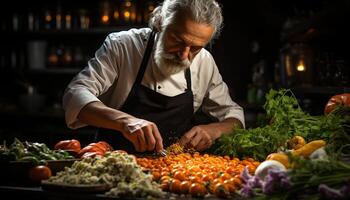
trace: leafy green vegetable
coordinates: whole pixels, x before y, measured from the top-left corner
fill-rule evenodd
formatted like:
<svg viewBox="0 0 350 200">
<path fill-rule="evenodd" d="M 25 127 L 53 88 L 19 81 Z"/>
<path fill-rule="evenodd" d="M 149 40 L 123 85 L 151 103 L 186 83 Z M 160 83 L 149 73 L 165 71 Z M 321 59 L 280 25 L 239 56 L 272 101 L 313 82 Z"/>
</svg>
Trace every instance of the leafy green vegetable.
<svg viewBox="0 0 350 200">
<path fill-rule="evenodd" d="M 266 95 L 266 103 L 264 104 L 269 124 L 262 127 L 247 129 L 233 129 L 231 133 L 222 135 L 207 152 L 222 155 L 228 155 L 238 157 L 251 157 L 258 160 L 265 160 L 266 156 L 272 152 L 276 152 L 279 148 L 283 147 L 288 139 L 295 135 L 299 135 L 303 137 L 308 141 L 318 139 L 322 139 L 329 141 L 336 136 L 343 135 L 347 135 L 346 131 L 344 128 L 344 117 L 341 115 L 336 113 L 325 116 L 312 116 L 307 113 L 303 112 L 298 103 L 298 101 L 290 89 L 281 89 L 277 91 L 272 89 Z"/>
</svg>

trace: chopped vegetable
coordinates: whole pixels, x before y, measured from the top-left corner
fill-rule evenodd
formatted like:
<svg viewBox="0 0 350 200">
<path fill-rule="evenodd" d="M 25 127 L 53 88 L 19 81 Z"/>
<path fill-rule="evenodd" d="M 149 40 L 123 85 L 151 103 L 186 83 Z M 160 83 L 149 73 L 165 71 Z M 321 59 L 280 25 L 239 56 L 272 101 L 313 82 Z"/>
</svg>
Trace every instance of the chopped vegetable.
<svg viewBox="0 0 350 200">
<path fill-rule="evenodd" d="M 112 197 L 162 197 L 164 194 L 157 183 L 153 181 L 151 175 L 144 173 L 139 165 L 137 165 L 136 160 L 134 156 L 123 152 L 114 151 L 112 152 L 107 152 L 104 157 L 87 157 L 73 163 L 71 167 L 66 167 L 64 171 L 59 172 L 54 176 L 50 177 L 47 181 L 54 183 L 62 183 L 74 185 L 79 184 L 93 185 L 96 184 L 105 184 L 112 188 L 110 191 L 106 192 L 106 195 Z"/>
<path fill-rule="evenodd" d="M 63 150 L 52 150 L 47 147 L 45 143 L 30 142 L 26 141 L 22 143 L 19 139 L 15 138 L 13 143 L 7 147 L 5 140 L 0 152 L 0 160 L 5 162 L 14 161 L 22 161 L 31 162 L 34 164 L 32 165 L 46 164 L 46 161 L 51 160 L 55 160 L 70 159 L 74 158 L 69 153 Z"/>
<path fill-rule="evenodd" d="M 58 142 L 54 147 L 54 149 L 58 150 L 59 149 L 65 150 L 72 151 L 76 153 L 78 153 L 81 149 L 81 145 L 79 141 L 74 139 L 70 139 L 72 140 L 63 140 Z"/>
<path fill-rule="evenodd" d="M 100 156 L 104 156 L 107 151 L 112 151 L 113 149 L 108 143 L 103 141 L 100 141 L 96 143 L 91 143 L 85 147 L 80 150 L 78 154 L 81 158 L 90 157 Z"/>
</svg>

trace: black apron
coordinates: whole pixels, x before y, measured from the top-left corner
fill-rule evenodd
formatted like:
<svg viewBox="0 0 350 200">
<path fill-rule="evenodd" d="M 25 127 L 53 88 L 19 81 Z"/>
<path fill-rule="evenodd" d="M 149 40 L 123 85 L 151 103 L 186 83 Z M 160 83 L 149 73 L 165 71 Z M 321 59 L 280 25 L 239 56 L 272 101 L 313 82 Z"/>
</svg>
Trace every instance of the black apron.
<svg viewBox="0 0 350 200">
<path fill-rule="evenodd" d="M 189 68 L 185 70 L 185 76 L 187 84 L 187 89 L 181 94 L 171 97 L 160 94 L 153 90 L 142 85 L 141 84 L 152 50 L 154 42 L 154 32 L 152 32 L 149 39 L 135 82 L 125 102 L 120 110 L 133 116 L 153 122 L 157 125 L 163 139 L 164 149 L 175 142 L 187 131 L 193 126 L 191 122 L 194 110 L 193 105 L 193 94 L 191 88 L 191 77 Z M 118 131 L 107 129 L 99 129 L 95 138 L 96 141 L 104 140 L 113 146 L 114 149 L 121 149 L 126 151 L 129 153 L 136 153 L 135 149 L 132 143 L 128 140 Z"/>
</svg>

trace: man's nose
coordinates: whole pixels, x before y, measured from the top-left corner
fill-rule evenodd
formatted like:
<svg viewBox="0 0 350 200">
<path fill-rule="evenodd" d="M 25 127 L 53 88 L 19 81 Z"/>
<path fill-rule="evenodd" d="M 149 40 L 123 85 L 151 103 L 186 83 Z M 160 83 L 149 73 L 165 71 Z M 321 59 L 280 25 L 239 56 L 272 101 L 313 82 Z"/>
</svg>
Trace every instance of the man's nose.
<svg viewBox="0 0 350 200">
<path fill-rule="evenodd" d="M 181 60 L 184 60 L 189 59 L 190 49 L 190 47 L 184 47 L 180 49 L 178 53 L 178 55 Z"/>
</svg>

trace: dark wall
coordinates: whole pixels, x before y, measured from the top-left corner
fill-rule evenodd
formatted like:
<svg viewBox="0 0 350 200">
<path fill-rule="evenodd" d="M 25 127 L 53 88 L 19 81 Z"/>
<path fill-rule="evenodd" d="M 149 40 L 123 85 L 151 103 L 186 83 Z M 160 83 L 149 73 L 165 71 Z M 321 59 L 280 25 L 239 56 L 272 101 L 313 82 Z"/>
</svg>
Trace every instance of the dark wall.
<svg viewBox="0 0 350 200">
<path fill-rule="evenodd" d="M 234 99 L 245 101 L 246 99 L 248 85 L 252 80 L 253 66 L 263 59 L 265 62 L 266 72 L 265 77 L 268 82 L 274 84 L 276 78 L 274 72 L 276 63 L 279 63 L 281 49 L 288 41 L 282 41 L 282 35 L 290 32 L 285 33 L 283 27 L 287 26 L 287 20 L 304 20 L 308 23 L 310 27 L 315 29 L 316 33 L 305 39 L 314 44 L 316 49 L 329 51 L 329 47 L 345 57 L 349 54 L 343 55 L 346 50 L 346 41 L 350 38 L 345 34 L 350 32 L 345 30 L 346 24 L 345 19 L 349 12 L 349 2 L 345 0 L 289 0 L 285 1 L 275 0 L 261 0 L 231 1 L 219 0 L 223 8 L 224 20 L 224 27 L 220 38 L 214 41 L 214 45 L 212 45 L 212 52 L 224 79 L 230 88 Z M 258 49 L 255 48 L 258 43 Z M 291 32 L 295 30 L 287 30 Z"/>
<path fill-rule="evenodd" d="M 280 27 L 284 19 L 280 10 L 281 6 L 279 1 L 265 0 L 252 0 L 236 3 L 221 0 L 220 2 L 223 8 L 224 20 L 224 27 L 220 38 L 216 40 L 213 46 L 213 54 L 224 79 L 230 88 L 232 93 L 233 98 L 243 100 L 246 96 L 247 84 L 251 81 L 252 67 L 255 64 L 262 58 L 267 59 L 268 65 L 273 65 L 276 60 L 278 55 Z M 258 43 L 258 48 L 254 53 L 253 49 Z"/>
</svg>

